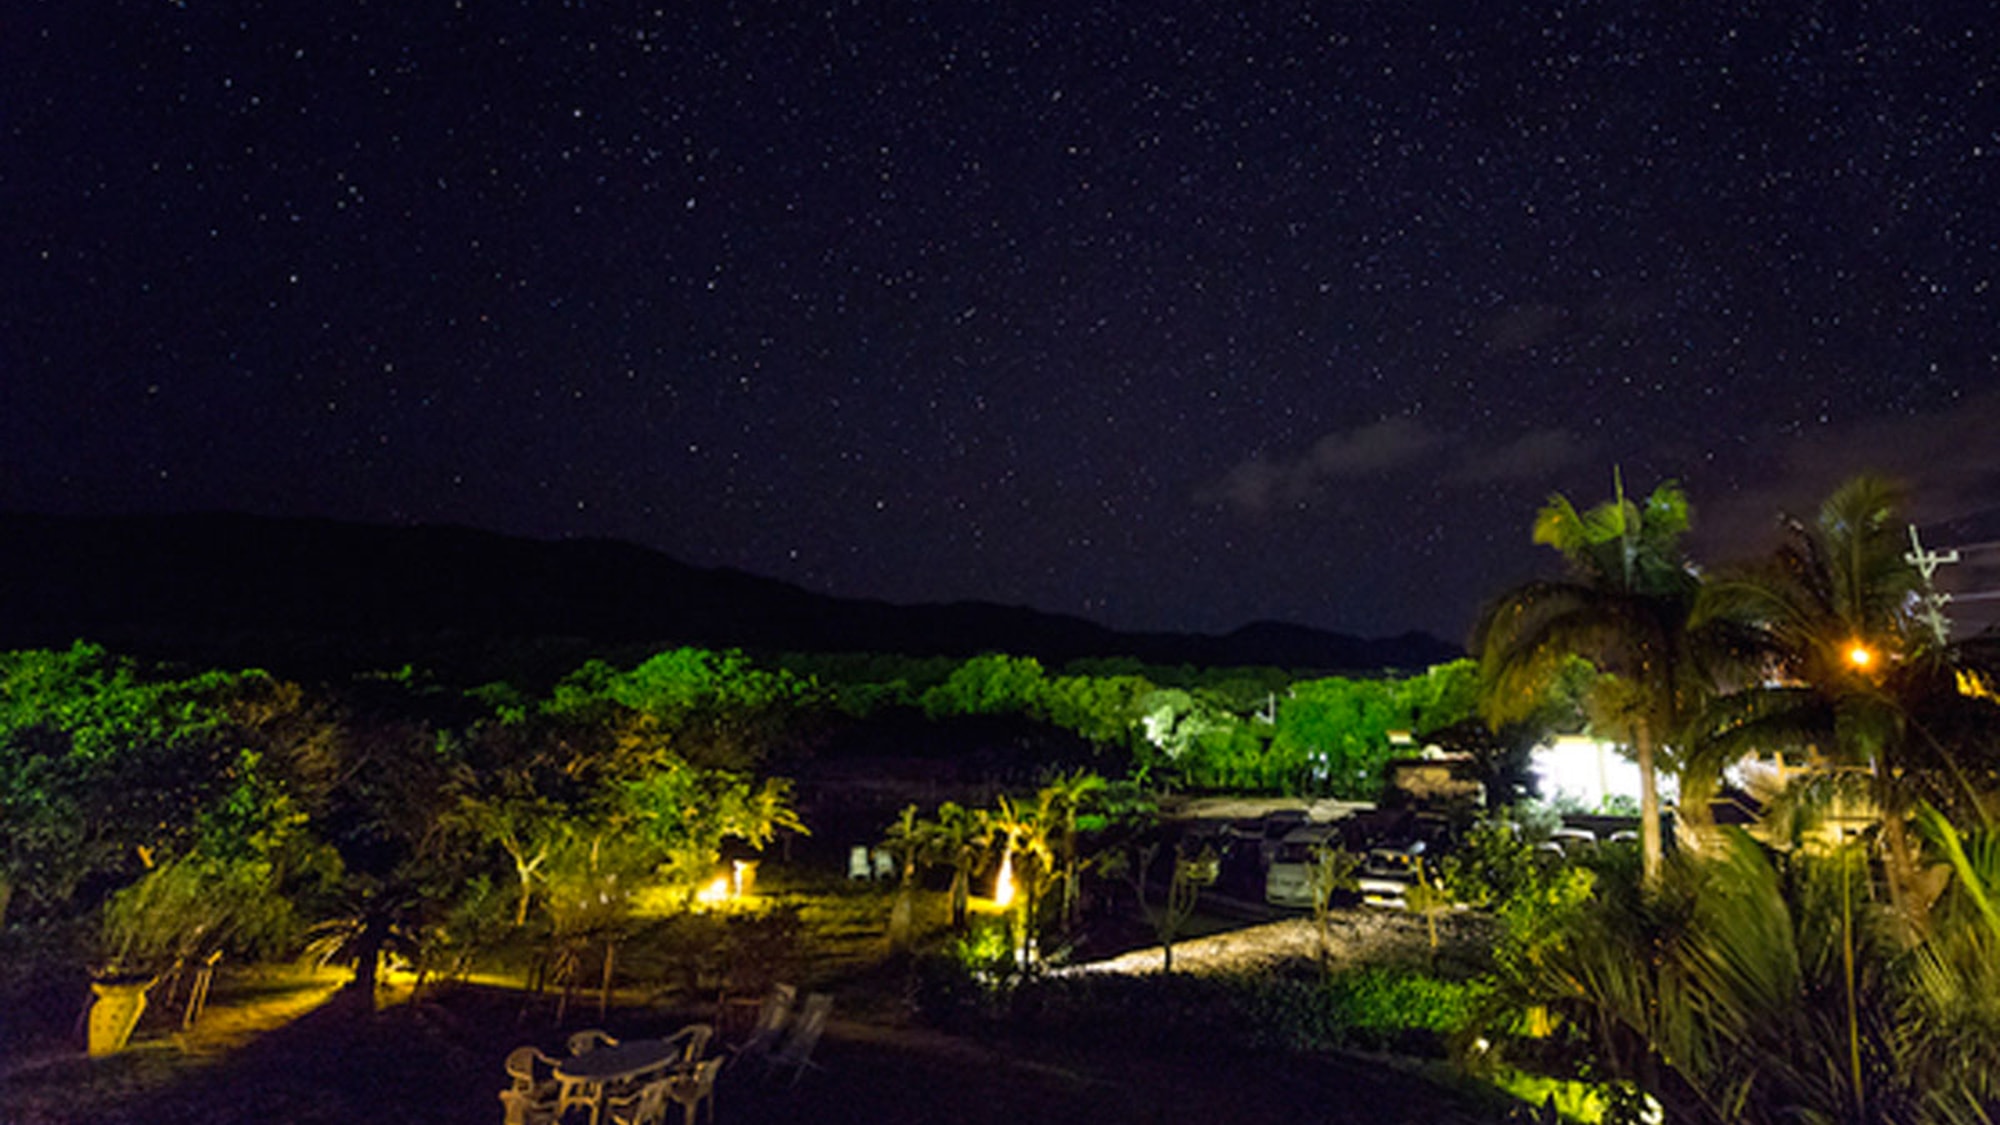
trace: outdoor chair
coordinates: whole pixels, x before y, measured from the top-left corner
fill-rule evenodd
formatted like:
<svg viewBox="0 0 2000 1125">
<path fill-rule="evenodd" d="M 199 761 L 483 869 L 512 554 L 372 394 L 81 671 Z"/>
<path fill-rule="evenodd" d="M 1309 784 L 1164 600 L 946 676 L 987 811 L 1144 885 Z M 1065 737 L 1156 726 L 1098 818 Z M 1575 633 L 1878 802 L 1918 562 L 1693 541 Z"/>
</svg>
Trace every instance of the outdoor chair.
<svg viewBox="0 0 2000 1125">
<path fill-rule="evenodd" d="M 512 1090 L 528 1095 L 532 1099 L 539 1100 L 555 1094 L 559 1084 L 551 1071 L 557 1060 L 533 1046 L 521 1046 L 509 1053 L 504 1062 L 505 1070 L 512 1080 Z"/>
<path fill-rule="evenodd" d="M 714 1095 L 715 1082 L 725 1060 L 720 1055 L 695 1063 L 691 1069 L 670 1077 L 666 1082 L 666 1096 L 685 1110 L 684 1125 L 698 1125 L 700 1107 L 707 1105 L 710 1125 L 715 1122 Z"/>
<path fill-rule="evenodd" d="M 664 1125 L 665 1105 L 669 1095 L 670 1078 L 660 1078 L 647 1083 L 636 1092 L 626 1097 L 612 1097 L 605 1102 L 605 1118 L 614 1125 Z"/>
<path fill-rule="evenodd" d="M 662 1049 L 662 1061 L 657 1065 L 613 1086 L 611 1092 L 615 1095 L 634 1094 L 647 1084 L 677 1073 L 683 1073 L 701 1058 L 713 1033 L 713 1026 L 703 1022 L 685 1026 L 672 1034 L 656 1041 Z M 666 1048 L 678 1048 L 670 1053 Z"/>
<path fill-rule="evenodd" d="M 563 1122 L 572 1108 L 580 1108 L 588 1113 L 593 1112 L 603 1092 L 603 1083 L 586 1079 L 574 1079 L 566 1078 L 561 1080 L 555 1103 L 554 1121 Z"/>
<path fill-rule="evenodd" d="M 766 1057 L 766 1076 L 790 1069 L 792 1083 L 796 1084 L 807 1068 L 825 1069 L 812 1060 L 812 1055 L 828 1021 L 833 1001 L 831 994 L 814 992 L 808 995 L 799 1016 L 784 1043 Z"/>
<path fill-rule="evenodd" d="M 499 1097 L 503 1104 L 503 1125 L 557 1125 L 561 1120 L 563 1107 L 557 1098 L 538 1098 L 531 1094 L 520 1090 L 510 1089 L 499 1092 Z"/>
<path fill-rule="evenodd" d="M 754 1024 L 744 1041 L 730 1048 L 732 1067 L 738 1059 L 765 1057 L 777 1044 L 782 1035 L 796 995 L 795 986 L 783 983 L 775 983 L 760 1004 Z"/>
<path fill-rule="evenodd" d="M 600 1046 L 616 1046 L 620 1041 L 601 1029 L 584 1029 L 574 1033 L 567 1039 L 567 1047 L 570 1055 L 575 1056 L 585 1054 Z"/>
<path fill-rule="evenodd" d="M 684 1044 L 681 1059 L 684 1063 L 694 1063 L 702 1058 L 714 1033 L 714 1026 L 706 1023 L 693 1023 L 685 1026 L 665 1038 L 664 1042 L 670 1044 L 680 1041 Z"/>
</svg>

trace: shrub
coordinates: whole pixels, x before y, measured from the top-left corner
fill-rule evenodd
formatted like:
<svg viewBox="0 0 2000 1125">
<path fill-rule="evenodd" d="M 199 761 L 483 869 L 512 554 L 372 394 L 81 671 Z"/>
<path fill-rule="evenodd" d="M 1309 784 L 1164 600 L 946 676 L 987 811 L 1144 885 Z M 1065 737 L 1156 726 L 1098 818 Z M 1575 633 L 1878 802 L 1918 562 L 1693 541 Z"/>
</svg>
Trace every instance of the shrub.
<svg viewBox="0 0 2000 1125">
<path fill-rule="evenodd" d="M 1006 1031 L 1039 1039 L 1088 1043 L 1109 1037 L 1145 1046 L 1204 1050 L 1226 1045 L 1248 1050 L 1314 1051 L 1350 1048 L 1435 1056 L 1442 1053 L 1445 1040 L 1465 1030 L 1489 986 L 1480 982 L 1448 980 L 1421 972 L 1369 969 L 1327 977 L 1303 962 L 1259 973 L 1203 977 L 1180 974 L 1141 976 L 1077 974 L 1040 978 L 1021 984 L 998 1015 Z"/>
<path fill-rule="evenodd" d="M 920 955 L 912 961 L 908 1000 L 919 1017 L 938 1027 L 955 1028 L 1004 1014 L 1009 996 L 1020 979 L 1021 969 L 1014 955 L 1007 924 L 1002 919 L 977 918 L 968 933 L 951 938 L 942 948 Z"/>
<path fill-rule="evenodd" d="M 1449 980 L 1421 972 L 1370 967 L 1329 978 L 1324 988 L 1329 1006 L 1349 1045 L 1380 1049 L 1407 1048 L 1414 1043 L 1438 1044 L 1470 1026 L 1491 985 L 1481 980 Z"/>
</svg>

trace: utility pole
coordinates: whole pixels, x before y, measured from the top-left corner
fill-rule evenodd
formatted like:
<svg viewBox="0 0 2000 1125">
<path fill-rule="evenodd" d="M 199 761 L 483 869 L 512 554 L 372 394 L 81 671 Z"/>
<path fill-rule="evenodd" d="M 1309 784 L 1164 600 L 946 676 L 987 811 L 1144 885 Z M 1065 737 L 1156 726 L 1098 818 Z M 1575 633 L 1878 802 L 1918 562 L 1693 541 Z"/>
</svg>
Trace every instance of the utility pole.
<svg viewBox="0 0 2000 1125">
<path fill-rule="evenodd" d="M 1940 565 L 1955 564 L 1960 561 L 1959 551 L 1955 548 L 1943 553 L 1926 550 L 1921 543 L 1917 527 L 1911 523 L 1908 530 L 1913 549 L 1904 555 L 1904 560 L 1919 571 L 1924 589 L 1921 615 L 1932 630 L 1935 642 L 1941 646 L 1949 643 L 1950 622 L 1943 612 L 1944 606 L 1950 602 L 1952 595 L 1936 590 L 1932 580 Z"/>
</svg>

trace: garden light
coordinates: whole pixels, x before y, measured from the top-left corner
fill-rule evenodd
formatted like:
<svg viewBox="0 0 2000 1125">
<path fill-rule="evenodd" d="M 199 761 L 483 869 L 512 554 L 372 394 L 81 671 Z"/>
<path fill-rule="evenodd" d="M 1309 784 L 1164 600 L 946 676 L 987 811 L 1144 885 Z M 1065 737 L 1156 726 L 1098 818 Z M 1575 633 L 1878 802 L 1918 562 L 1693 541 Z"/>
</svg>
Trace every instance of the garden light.
<svg viewBox="0 0 2000 1125">
<path fill-rule="evenodd" d="M 993 900 L 996 908 L 1005 910 L 1012 903 L 1015 893 L 1015 885 L 1011 864 L 1011 848 L 1003 854 L 999 872 L 996 878 Z"/>
</svg>

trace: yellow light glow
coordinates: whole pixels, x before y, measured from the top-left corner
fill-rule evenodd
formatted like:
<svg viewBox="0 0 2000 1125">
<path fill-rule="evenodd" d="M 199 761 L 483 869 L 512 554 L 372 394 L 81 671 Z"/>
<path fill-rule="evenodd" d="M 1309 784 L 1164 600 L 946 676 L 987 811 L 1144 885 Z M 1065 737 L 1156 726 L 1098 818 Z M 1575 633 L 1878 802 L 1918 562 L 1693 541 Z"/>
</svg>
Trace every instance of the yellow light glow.
<svg viewBox="0 0 2000 1125">
<path fill-rule="evenodd" d="M 732 861 L 730 877 L 732 897 L 743 897 L 749 894 L 753 885 L 757 866 L 755 861 L 739 859 Z"/>
<path fill-rule="evenodd" d="M 1011 864 L 1011 849 L 1004 852 L 999 872 L 996 879 L 993 901 L 998 909 L 1005 909 L 1012 903 L 1015 893 L 1015 886 Z"/>
<path fill-rule="evenodd" d="M 696 893 L 696 901 L 712 905 L 727 902 L 731 897 L 731 879 L 725 875 L 720 875 Z"/>
<path fill-rule="evenodd" d="M 1851 644 L 1847 652 L 1847 657 L 1850 663 L 1858 670 L 1866 670 L 1872 666 L 1875 660 L 1875 654 L 1862 643 L 1857 641 Z"/>
</svg>

